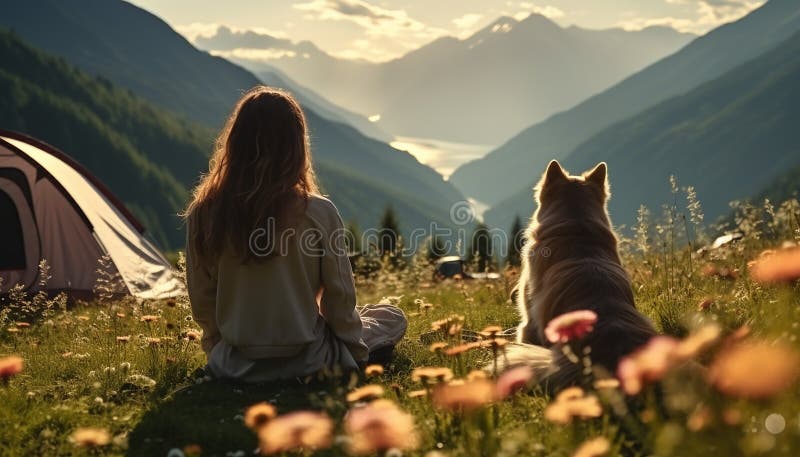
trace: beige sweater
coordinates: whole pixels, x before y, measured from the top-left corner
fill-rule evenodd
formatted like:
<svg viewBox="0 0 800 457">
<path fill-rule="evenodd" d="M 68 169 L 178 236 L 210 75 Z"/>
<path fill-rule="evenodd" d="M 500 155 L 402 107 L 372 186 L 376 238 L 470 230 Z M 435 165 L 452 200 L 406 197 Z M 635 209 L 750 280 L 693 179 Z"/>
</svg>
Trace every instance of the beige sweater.
<svg viewBox="0 0 800 457">
<path fill-rule="evenodd" d="M 336 207 L 325 197 L 311 196 L 303 217 L 295 224 L 293 236 L 283 243 L 282 255 L 275 255 L 264 260 L 243 265 L 231 255 L 224 255 L 214 264 L 202 264 L 189 244 L 186 252 L 188 289 L 194 318 L 203 330 L 202 347 L 208 355 L 216 343 L 223 340 L 249 358 L 256 359 L 293 356 L 299 354 L 314 341 L 324 338 L 319 320 L 323 319 L 335 336 L 343 343 L 356 361 L 367 361 L 368 350 L 362 339 L 362 322 L 356 310 L 355 289 L 351 267 L 344 248 L 344 227 Z"/>
</svg>

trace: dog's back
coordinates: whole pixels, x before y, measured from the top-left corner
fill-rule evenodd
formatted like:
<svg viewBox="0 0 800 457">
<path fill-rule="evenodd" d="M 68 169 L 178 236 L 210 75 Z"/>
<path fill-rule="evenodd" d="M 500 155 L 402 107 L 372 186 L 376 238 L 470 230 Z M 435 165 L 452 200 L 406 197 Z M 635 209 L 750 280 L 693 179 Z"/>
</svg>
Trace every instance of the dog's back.
<svg viewBox="0 0 800 457">
<path fill-rule="evenodd" d="M 552 161 L 537 189 L 538 208 L 532 219 L 523 253 L 523 267 L 518 288 L 517 302 L 524 319 L 518 331 L 518 342 L 548 347 L 552 345 L 544 336 L 544 327 L 554 318 L 569 311 L 592 310 L 597 314 L 598 320 L 593 331 L 580 341 L 571 343 L 571 348 L 579 350 L 590 347 L 592 364 L 613 373 L 620 359 L 646 342 L 656 333 L 650 322 L 636 310 L 629 278 L 622 266 L 617 249 L 617 240 L 606 211 L 606 203 L 609 196 L 605 163 L 581 176 L 567 176 L 556 161 Z M 553 348 L 554 362 L 558 369 L 550 374 L 551 383 L 562 386 L 575 383 L 577 379 L 577 366 L 564 357 L 559 346 Z M 535 350 L 537 358 L 541 360 L 541 351 Z"/>
</svg>

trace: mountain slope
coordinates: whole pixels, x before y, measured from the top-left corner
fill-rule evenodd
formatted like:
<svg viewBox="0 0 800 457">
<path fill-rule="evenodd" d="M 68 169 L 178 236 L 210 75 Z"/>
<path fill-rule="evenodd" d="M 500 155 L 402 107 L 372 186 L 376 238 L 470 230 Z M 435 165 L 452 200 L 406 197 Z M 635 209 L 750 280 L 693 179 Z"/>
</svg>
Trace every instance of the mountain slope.
<svg viewBox="0 0 800 457">
<path fill-rule="evenodd" d="M 570 106 L 618 81 L 625 76 L 674 51 L 694 37 L 663 28 L 652 28 L 632 33 L 617 29 L 594 31 L 574 27 L 562 28 L 542 16 L 533 15 L 522 21 L 504 17 L 464 40 L 448 37 L 441 38 L 398 59 L 380 64 L 332 58 L 308 42 L 297 43 L 251 32 L 233 32 L 221 26 L 214 37 L 197 37 L 197 45 L 228 57 L 257 72 L 262 68 L 275 67 L 341 105 L 367 115 L 381 114 L 379 126 L 394 135 L 444 139 L 466 143 L 497 144 L 531 123 Z"/>
<path fill-rule="evenodd" d="M 635 219 L 637 209 L 642 203 L 657 213 L 661 204 L 672 201 L 668 179 L 675 174 L 680 184 L 694 186 L 709 222 L 727 212 L 729 201 L 754 197 L 787 170 L 800 166 L 800 60 L 800 31 L 774 49 L 732 70 L 724 75 L 681 96 L 675 97 L 605 130 L 581 145 L 564 160 L 565 166 L 575 173 L 585 170 L 602 160 L 608 162 L 613 194 L 609 207 L 616 224 L 631 224 Z M 534 205 L 529 191 L 518 195 L 506 205 L 494 208 L 485 216 L 495 223 L 508 223 L 515 214 L 530 214 Z"/>
<path fill-rule="evenodd" d="M 719 76 L 738 65 L 767 51 L 800 30 L 800 2 L 793 0 L 772 0 L 735 23 L 724 25 L 697 39 L 679 51 L 569 110 L 550 117 L 545 121 L 530 127 L 481 159 L 463 165 L 453 173 L 449 180 L 467 195 L 489 204 L 494 205 L 525 188 L 529 190 L 539 173 L 552 158 L 563 159 L 577 146 L 610 125 L 627 118 L 670 97 L 678 95 Z"/>
<path fill-rule="evenodd" d="M 181 224 L 177 216 L 187 197 L 186 183 L 195 177 L 182 175 L 180 170 L 207 162 L 205 151 L 211 137 L 207 129 L 191 125 L 104 81 L 93 78 L 67 65 L 63 61 L 46 55 L 28 46 L 12 34 L 0 29 L 0 103 L 0 127 L 32 135 L 62 149 L 88 168 L 114 191 L 138 217 L 155 240 L 165 247 L 175 248 L 185 241 L 178 228 Z M 153 158 L 158 158 L 161 165 L 155 165 Z"/>
<path fill-rule="evenodd" d="M 196 49 L 160 19 L 130 4 L 117 0 L 84 0 L 80 9 L 57 0 L 32 0 L 16 6 L 0 15 L 0 24 L 12 27 L 24 38 L 91 73 L 100 75 L 152 101 L 195 120 L 216 127 L 228 114 L 242 92 L 259 83 L 255 76 L 234 64 Z M 317 113 L 307 104 L 304 108 L 308 117 L 316 163 L 333 170 L 347 169 L 348 175 L 338 172 L 321 173 L 324 187 L 343 189 L 353 186 L 353 192 L 363 191 L 358 204 L 403 207 L 407 210 L 399 214 L 399 218 L 427 226 L 426 218 L 433 207 L 444 219 L 453 203 L 463 199 L 460 193 L 431 169 L 421 164 L 409 154 L 367 137 L 348 125 L 332 121 Z M 184 173 L 195 179 L 207 165 L 185 167 Z M 364 218 L 354 210 L 351 214 L 364 228 L 374 225 L 377 221 Z M 361 189 L 358 184 L 372 182 L 372 187 Z"/>
</svg>

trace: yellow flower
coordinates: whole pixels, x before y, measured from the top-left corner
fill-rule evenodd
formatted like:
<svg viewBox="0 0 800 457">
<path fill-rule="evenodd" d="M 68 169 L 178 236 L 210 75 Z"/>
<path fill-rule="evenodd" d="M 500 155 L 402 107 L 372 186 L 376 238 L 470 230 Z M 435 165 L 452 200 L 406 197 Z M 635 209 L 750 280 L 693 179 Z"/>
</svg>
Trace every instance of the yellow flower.
<svg viewBox="0 0 800 457">
<path fill-rule="evenodd" d="M 592 439 L 585 442 L 577 449 L 573 455 L 573 457 L 598 457 L 606 454 L 610 449 L 610 443 L 605 437 L 598 437 L 593 439 Z"/>
<path fill-rule="evenodd" d="M 763 399 L 772 397 L 786 390 L 793 385 L 800 375 L 800 355 L 792 348 L 783 344 L 773 344 L 763 341 L 745 341 L 731 346 L 721 351 L 711 365 L 708 371 L 708 381 L 722 393 L 730 396 L 755 399 Z"/>
<path fill-rule="evenodd" d="M 545 412 L 545 418 L 555 423 L 562 424 L 568 424 L 575 418 L 579 418 L 584 419 L 598 417 L 602 415 L 602 407 L 596 396 L 592 395 L 586 395 L 583 390 L 577 387 L 572 387 L 562 391 L 556 398 L 557 399 L 546 407 Z"/>
<path fill-rule="evenodd" d="M 332 444 L 334 423 L 325 413 L 305 411 L 298 411 L 277 417 L 267 422 L 258 432 L 260 451 L 265 454 L 271 454 L 296 450 L 317 450 L 329 448 Z"/>
<path fill-rule="evenodd" d="M 382 386 L 375 384 L 366 385 L 351 392 L 347 395 L 347 401 L 353 403 L 363 401 L 368 401 L 373 400 L 380 397 L 384 395 L 384 390 Z"/>
<path fill-rule="evenodd" d="M 394 448 L 395 449 L 406 450 L 415 449 L 419 444 L 419 438 L 415 429 L 413 417 L 388 400 L 379 400 L 366 406 L 352 409 L 348 413 L 345 418 L 345 430 L 350 439 L 349 449 L 351 453 L 358 455 L 372 454 Z"/>
<path fill-rule="evenodd" d="M 106 446 L 110 443 L 111 439 L 109 432 L 104 429 L 98 428 L 79 428 L 72 433 L 71 440 L 78 446 L 87 448 L 100 447 Z"/>
<path fill-rule="evenodd" d="M 442 384 L 437 386 L 433 392 L 433 402 L 436 407 L 441 409 L 464 412 L 470 412 L 489 404 L 493 402 L 496 398 L 495 387 L 493 383 L 484 379 L 477 379 L 472 381 L 455 384 Z"/>
<path fill-rule="evenodd" d="M 380 376 L 384 373 L 384 369 L 383 366 L 377 364 L 373 364 L 368 366 L 367 366 L 364 371 L 366 376 L 371 377 L 375 377 Z"/>
<path fill-rule="evenodd" d="M 258 431 L 262 427 L 270 420 L 277 416 L 277 409 L 272 405 L 266 402 L 262 402 L 250 406 L 245 412 L 244 418 L 244 422 L 247 427 L 254 431 Z"/>
</svg>

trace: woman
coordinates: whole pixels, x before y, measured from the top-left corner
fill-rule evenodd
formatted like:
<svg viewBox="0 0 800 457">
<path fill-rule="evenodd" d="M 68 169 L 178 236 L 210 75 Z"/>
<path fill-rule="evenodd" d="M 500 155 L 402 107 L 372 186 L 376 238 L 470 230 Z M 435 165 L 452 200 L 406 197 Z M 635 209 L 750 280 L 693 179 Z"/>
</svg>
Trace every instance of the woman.
<svg viewBox="0 0 800 457">
<path fill-rule="evenodd" d="M 353 277 L 344 242 L 345 231 L 337 209 L 328 199 L 320 196 L 311 161 L 305 117 L 298 103 L 288 93 L 261 86 L 251 90 L 240 99 L 219 137 L 208 171 L 199 184 L 185 213 L 188 224 L 187 257 L 187 281 L 194 318 L 203 329 L 202 346 L 208 357 L 208 368 L 213 376 L 255 382 L 302 377 L 332 368 L 355 369 L 368 361 L 370 350 L 386 354 L 402 338 L 408 322 L 400 309 L 386 305 L 373 305 L 357 310 Z"/>
</svg>

